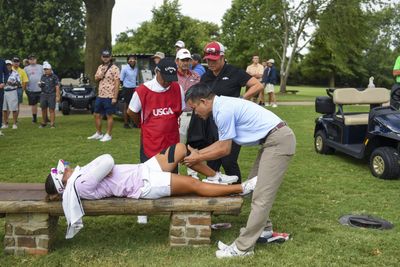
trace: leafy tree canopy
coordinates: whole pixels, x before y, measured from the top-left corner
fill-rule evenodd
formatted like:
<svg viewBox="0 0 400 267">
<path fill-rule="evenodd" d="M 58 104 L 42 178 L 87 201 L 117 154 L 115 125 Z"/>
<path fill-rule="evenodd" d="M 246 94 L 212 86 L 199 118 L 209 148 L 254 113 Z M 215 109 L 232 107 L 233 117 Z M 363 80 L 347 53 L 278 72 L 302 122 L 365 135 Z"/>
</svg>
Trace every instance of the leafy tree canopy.
<svg viewBox="0 0 400 267">
<path fill-rule="evenodd" d="M 157 51 L 161 51 L 167 54 L 175 55 L 175 50 L 174 45 L 177 40 L 183 40 L 188 48 L 192 53 L 201 52 L 205 44 L 218 36 L 218 25 L 213 23 L 200 21 L 181 14 L 179 0 L 164 0 L 163 4 L 158 8 L 153 8 L 152 12 L 153 16 L 151 20 L 143 22 L 139 28 L 129 30 L 118 35 L 115 46 L 113 48 L 113 53 L 153 53 Z"/>
<path fill-rule="evenodd" d="M 84 12 L 82 0 L 40 0 L 22 1 L 0 0 L 0 16 L 2 19 L 0 26 L 0 34 L 1 38 L 0 47 L 0 54 L 2 58 L 9 58 L 16 56 L 23 58 L 27 57 L 30 53 L 34 53 L 38 58 L 40 62 L 45 60 L 49 61 L 60 74 L 72 69 L 82 69 L 82 49 L 84 42 L 85 21 L 84 20 L 85 12 Z"/>
</svg>

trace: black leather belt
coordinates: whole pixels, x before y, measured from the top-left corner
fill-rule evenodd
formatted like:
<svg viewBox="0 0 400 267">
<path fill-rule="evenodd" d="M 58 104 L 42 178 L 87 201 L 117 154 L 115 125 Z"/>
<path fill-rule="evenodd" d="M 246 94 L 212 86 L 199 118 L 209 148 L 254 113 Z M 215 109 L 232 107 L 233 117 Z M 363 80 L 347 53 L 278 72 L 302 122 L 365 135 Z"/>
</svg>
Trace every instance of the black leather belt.
<svg viewBox="0 0 400 267">
<path fill-rule="evenodd" d="M 283 127 L 287 126 L 287 123 L 283 121 L 282 121 L 278 124 L 268 132 L 268 133 L 264 138 L 260 139 L 259 143 L 262 144 L 265 142 L 269 135 L 270 135 L 279 129 Z"/>
<path fill-rule="evenodd" d="M 4 89 L 5 92 L 9 92 L 11 91 L 18 90 L 16 88 L 14 89 Z"/>
<path fill-rule="evenodd" d="M 192 116 L 192 112 L 185 112 L 186 114 L 186 116 Z"/>
</svg>

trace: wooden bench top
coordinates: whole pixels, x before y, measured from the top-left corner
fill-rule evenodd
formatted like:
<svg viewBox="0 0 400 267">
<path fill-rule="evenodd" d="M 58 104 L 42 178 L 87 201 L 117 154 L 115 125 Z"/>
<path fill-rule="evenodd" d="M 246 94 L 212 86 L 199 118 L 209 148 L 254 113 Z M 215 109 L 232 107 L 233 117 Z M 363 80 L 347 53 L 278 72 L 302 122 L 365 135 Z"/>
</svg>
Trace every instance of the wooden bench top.
<svg viewBox="0 0 400 267">
<path fill-rule="evenodd" d="M 183 197 L 168 197 L 152 200 L 124 198 L 116 198 L 116 197 L 97 200 L 82 200 L 83 206 L 86 215 L 112 215 L 135 214 L 159 214 L 179 211 L 186 212 L 197 211 L 212 212 L 215 214 L 228 214 L 235 215 L 239 214 L 243 201 L 242 196 L 212 197 L 185 196 Z M 20 183 L 0 183 L 0 213 L 47 213 L 53 215 L 63 215 L 62 205 L 60 201 L 46 202 L 44 184 Z"/>
</svg>

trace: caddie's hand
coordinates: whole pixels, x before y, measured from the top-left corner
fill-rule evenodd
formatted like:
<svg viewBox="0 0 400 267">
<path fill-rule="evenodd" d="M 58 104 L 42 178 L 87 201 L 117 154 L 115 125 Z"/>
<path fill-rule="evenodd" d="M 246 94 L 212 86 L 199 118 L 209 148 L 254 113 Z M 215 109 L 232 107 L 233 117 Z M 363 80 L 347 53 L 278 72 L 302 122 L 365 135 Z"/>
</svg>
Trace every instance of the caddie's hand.
<svg viewBox="0 0 400 267">
<path fill-rule="evenodd" d="M 197 149 L 191 148 L 193 147 L 188 146 L 188 150 L 191 152 L 190 155 L 185 157 L 183 161 L 186 166 L 190 167 L 197 164 L 201 162 L 200 155 Z"/>
<path fill-rule="evenodd" d="M 3 89 L 5 85 L 4 83 L 0 83 L 0 88 Z"/>
<path fill-rule="evenodd" d="M 118 99 L 113 98 L 112 101 L 112 105 L 116 104 L 117 100 Z"/>
</svg>

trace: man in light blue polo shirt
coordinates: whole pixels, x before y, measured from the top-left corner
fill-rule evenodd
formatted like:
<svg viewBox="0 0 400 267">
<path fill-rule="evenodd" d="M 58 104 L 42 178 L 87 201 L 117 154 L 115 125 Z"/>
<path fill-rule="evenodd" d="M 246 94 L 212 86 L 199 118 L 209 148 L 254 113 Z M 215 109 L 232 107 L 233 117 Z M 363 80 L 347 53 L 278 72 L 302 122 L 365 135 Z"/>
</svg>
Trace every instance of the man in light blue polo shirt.
<svg viewBox="0 0 400 267">
<path fill-rule="evenodd" d="M 265 231 L 272 231 L 269 219 L 269 214 L 275 198 L 290 160 L 295 152 L 296 141 L 293 131 L 277 115 L 250 101 L 231 97 L 216 96 L 210 88 L 204 83 L 200 83 L 193 86 L 186 92 L 185 101 L 200 118 L 205 119 L 212 115 L 218 129 L 219 140 L 204 149 L 196 150 L 189 147 L 191 154 L 184 159 L 184 163 L 190 167 L 195 164 L 204 161 L 217 159 L 229 155 L 233 141 L 240 145 L 260 145 L 260 150 L 248 177 L 258 176 L 257 184 L 252 196 L 251 212 L 248 219 L 246 227 L 242 229 L 238 238 L 230 246 L 219 242 L 216 256 L 220 258 L 252 255 L 254 246 L 258 239 L 263 236 Z M 249 90 L 243 96 L 246 100 L 259 93 L 255 90 Z"/>
<path fill-rule="evenodd" d="M 129 117 L 127 113 L 128 106 L 131 100 L 136 87 L 137 87 L 138 75 L 138 68 L 136 64 L 137 59 L 136 56 L 131 54 L 132 55 L 128 55 L 127 60 L 128 64 L 123 67 L 121 72 L 120 79 L 122 86 L 122 93 L 124 97 L 124 110 L 123 114 L 124 122 L 124 128 L 130 129 L 129 121 Z"/>
</svg>

